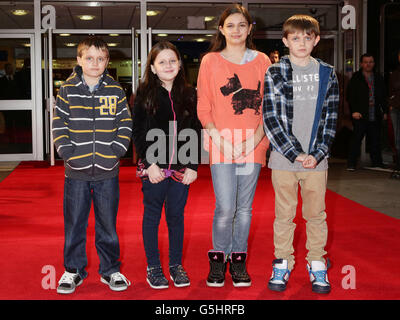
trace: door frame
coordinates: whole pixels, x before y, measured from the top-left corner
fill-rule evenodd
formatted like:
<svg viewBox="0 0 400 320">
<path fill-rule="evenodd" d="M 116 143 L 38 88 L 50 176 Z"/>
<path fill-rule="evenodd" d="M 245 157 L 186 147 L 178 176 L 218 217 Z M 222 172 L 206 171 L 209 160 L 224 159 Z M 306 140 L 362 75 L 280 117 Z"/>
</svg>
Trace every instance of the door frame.
<svg viewBox="0 0 400 320">
<path fill-rule="evenodd" d="M 10 30 L 2 30 L 6 32 L 3 34 L 0 29 L 0 39 L 30 39 L 30 52 L 31 74 L 31 100 L 0 100 L 0 110 L 16 111 L 19 110 L 31 110 L 32 138 L 32 153 L 0 154 L 0 161 L 25 161 L 36 160 L 42 147 L 41 139 L 38 139 L 39 129 L 41 129 L 41 114 L 40 106 L 36 103 L 37 94 L 35 76 L 35 34 L 33 33 L 11 33 Z"/>
</svg>

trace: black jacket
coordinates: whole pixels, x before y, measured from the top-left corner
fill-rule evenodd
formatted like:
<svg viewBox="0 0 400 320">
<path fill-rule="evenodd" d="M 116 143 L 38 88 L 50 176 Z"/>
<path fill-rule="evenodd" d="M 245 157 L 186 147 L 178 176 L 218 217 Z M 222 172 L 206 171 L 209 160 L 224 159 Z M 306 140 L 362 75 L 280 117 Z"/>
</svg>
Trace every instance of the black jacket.
<svg viewBox="0 0 400 320">
<path fill-rule="evenodd" d="M 154 162 L 161 168 L 177 170 L 187 167 L 197 171 L 200 157 L 200 152 L 201 134 L 200 136 L 201 124 L 197 117 L 197 99 L 196 90 L 192 88 L 188 88 L 185 93 L 183 103 L 184 106 L 182 114 L 178 114 L 176 106 L 173 108 L 174 97 L 163 87 L 159 85 L 157 93 L 158 106 L 154 115 L 149 114 L 145 109 L 139 92 L 134 101 L 133 110 L 133 132 L 132 130 L 133 141 L 139 158 L 147 169 Z M 191 137 L 184 136 L 190 132 L 195 135 Z M 177 121 L 174 128 L 174 111 Z M 190 130 L 181 131 L 185 129 L 192 129 Z"/>
<path fill-rule="evenodd" d="M 349 104 L 350 109 L 351 113 L 357 112 L 361 113 L 363 119 L 369 119 L 369 88 L 361 69 L 359 71 L 355 72 L 350 81 L 347 88 L 347 93 L 346 98 Z M 387 101 L 385 87 L 383 78 L 378 74 L 374 72 L 374 87 L 375 109 L 375 119 L 378 120 L 382 119 L 382 115 L 387 113 Z"/>
<path fill-rule="evenodd" d="M 400 66 L 391 74 L 390 78 L 389 87 L 389 104 L 394 108 L 400 110 Z"/>
</svg>

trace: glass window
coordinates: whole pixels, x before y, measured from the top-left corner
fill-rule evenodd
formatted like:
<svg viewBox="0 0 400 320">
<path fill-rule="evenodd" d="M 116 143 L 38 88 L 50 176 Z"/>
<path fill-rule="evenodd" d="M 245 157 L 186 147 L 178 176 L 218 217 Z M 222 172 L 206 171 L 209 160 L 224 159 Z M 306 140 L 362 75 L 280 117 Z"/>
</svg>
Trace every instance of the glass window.
<svg viewBox="0 0 400 320">
<path fill-rule="evenodd" d="M 31 99 L 31 82 L 30 59 L 30 39 L 20 38 L 0 38 L 0 100 L 12 100 Z"/>
<path fill-rule="evenodd" d="M 147 21 L 148 27 L 155 29 L 168 29 L 177 30 L 194 29 L 215 30 L 218 25 L 218 20 L 220 15 L 230 3 L 181 3 L 178 2 L 174 3 L 147 3 Z"/>
<path fill-rule="evenodd" d="M 0 29 L 34 29 L 34 10 L 33 1 L 0 1 Z M 32 4 L 28 3 L 31 2 Z"/>
<path fill-rule="evenodd" d="M 320 25 L 320 29 L 324 31 L 329 30 L 338 30 L 338 23 L 337 5 L 308 5 L 304 4 L 288 5 L 248 4 L 249 12 L 254 20 L 256 21 L 256 30 L 282 31 L 282 26 L 286 19 L 295 14 L 304 14 L 311 15 L 319 21 Z"/>
<path fill-rule="evenodd" d="M 0 110 L 0 154 L 5 154 L 32 153 L 32 118 L 30 110 Z"/>
<path fill-rule="evenodd" d="M 131 88 L 130 89 L 132 72 L 132 42 L 130 34 L 99 34 L 98 36 L 104 40 L 109 46 L 110 60 L 108 67 L 110 73 L 126 90 L 127 97 L 129 97 Z M 53 75 L 54 95 L 58 93 L 59 88 L 72 72 L 73 68 L 77 65 L 76 56 L 77 58 L 77 44 L 89 35 L 76 34 L 64 35 L 56 34 L 54 37 L 54 43 L 55 47 L 53 51 Z"/>
<path fill-rule="evenodd" d="M 48 4 L 54 6 L 56 10 L 56 29 L 123 29 L 140 28 L 140 6 L 138 2 L 101 2 L 92 1 L 70 2 L 66 1 L 61 3 L 53 2 L 42 2 L 42 6 Z"/>
</svg>

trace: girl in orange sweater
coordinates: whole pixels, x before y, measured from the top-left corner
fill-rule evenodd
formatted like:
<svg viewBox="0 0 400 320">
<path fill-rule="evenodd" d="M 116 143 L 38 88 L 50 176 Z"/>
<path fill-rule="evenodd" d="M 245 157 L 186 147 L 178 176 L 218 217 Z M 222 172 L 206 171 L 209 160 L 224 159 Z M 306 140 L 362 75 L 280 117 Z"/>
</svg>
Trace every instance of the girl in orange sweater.
<svg viewBox="0 0 400 320">
<path fill-rule="evenodd" d="M 239 4 L 230 5 L 223 13 L 219 21 L 218 33 L 214 39 L 209 53 L 203 57 L 198 75 L 198 117 L 209 136 L 205 141 L 210 155 L 211 171 L 216 202 L 213 224 L 213 249 L 209 251 L 210 270 L 207 280 L 207 286 L 220 287 L 224 285 L 226 268 L 228 263 L 234 286 L 239 287 L 251 286 L 251 280 L 246 270 L 247 244 L 251 220 L 252 204 L 260 169 L 266 163 L 266 153 L 269 143 L 264 134 L 262 119 L 262 112 L 263 83 L 265 74 L 270 62 L 269 58 L 264 54 L 255 50 L 252 41 L 252 20 L 247 10 Z"/>
</svg>

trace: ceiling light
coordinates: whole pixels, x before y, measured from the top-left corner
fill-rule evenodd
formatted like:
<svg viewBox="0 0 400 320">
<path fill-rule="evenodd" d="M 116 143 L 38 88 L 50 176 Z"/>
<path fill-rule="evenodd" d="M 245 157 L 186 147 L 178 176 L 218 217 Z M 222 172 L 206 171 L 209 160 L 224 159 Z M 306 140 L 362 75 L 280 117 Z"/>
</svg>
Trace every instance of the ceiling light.
<svg viewBox="0 0 400 320">
<path fill-rule="evenodd" d="M 109 36 L 111 36 L 116 37 L 114 36 L 119 36 L 119 34 L 109 34 Z"/>
<path fill-rule="evenodd" d="M 199 38 L 195 40 L 198 42 L 203 42 L 206 40 L 202 38 Z"/>
<path fill-rule="evenodd" d="M 214 20 L 215 17 L 213 16 L 206 16 L 204 19 L 205 22 L 208 22 Z"/>
<path fill-rule="evenodd" d="M 13 10 L 12 13 L 17 16 L 23 16 L 28 14 L 28 11 L 27 10 L 17 9 L 15 10 Z"/>
<path fill-rule="evenodd" d="M 96 7 L 100 6 L 100 3 L 98 2 L 92 1 L 87 4 L 87 5 L 91 7 Z"/>
<path fill-rule="evenodd" d="M 159 14 L 160 12 L 161 11 L 151 10 L 147 10 L 146 15 L 149 16 L 155 16 Z"/>
<path fill-rule="evenodd" d="M 29 43 L 28 43 L 21 44 L 25 47 L 31 47 L 31 44 Z"/>
<path fill-rule="evenodd" d="M 106 44 L 110 47 L 115 47 L 119 44 L 117 43 L 108 43 Z"/>
<path fill-rule="evenodd" d="M 92 15 L 82 15 L 78 16 L 79 18 L 79 19 L 87 21 L 89 20 L 93 20 L 94 18 L 94 16 Z"/>
<path fill-rule="evenodd" d="M 214 35 L 212 34 L 208 34 L 204 36 L 208 37 L 212 37 Z"/>
<path fill-rule="evenodd" d="M 66 43 L 64 44 L 68 47 L 74 47 L 78 44 L 76 43 Z"/>
<path fill-rule="evenodd" d="M 65 37 L 69 36 L 72 34 L 66 33 L 61 33 L 58 35 Z"/>
<path fill-rule="evenodd" d="M 157 36 L 162 37 L 166 37 L 169 35 L 165 33 L 160 33 L 158 34 L 157 35 Z"/>
</svg>

